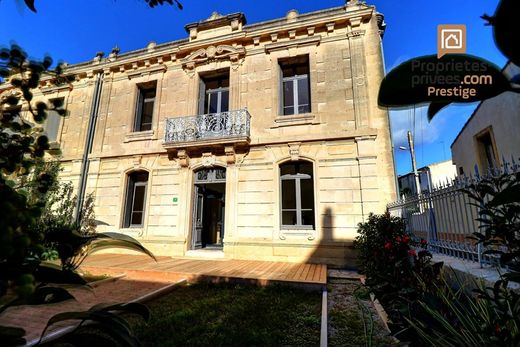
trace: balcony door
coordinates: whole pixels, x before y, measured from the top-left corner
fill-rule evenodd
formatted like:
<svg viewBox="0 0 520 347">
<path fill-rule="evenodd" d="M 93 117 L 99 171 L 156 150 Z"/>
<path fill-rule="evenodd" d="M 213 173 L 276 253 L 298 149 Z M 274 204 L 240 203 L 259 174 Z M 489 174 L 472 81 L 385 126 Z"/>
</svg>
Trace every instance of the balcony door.
<svg viewBox="0 0 520 347">
<path fill-rule="evenodd" d="M 215 76 L 205 78 L 201 76 L 200 83 L 199 106 L 199 114 L 211 114 L 225 112 L 229 111 L 229 72 L 224 74 L 219 74 Z"/>
</svg>

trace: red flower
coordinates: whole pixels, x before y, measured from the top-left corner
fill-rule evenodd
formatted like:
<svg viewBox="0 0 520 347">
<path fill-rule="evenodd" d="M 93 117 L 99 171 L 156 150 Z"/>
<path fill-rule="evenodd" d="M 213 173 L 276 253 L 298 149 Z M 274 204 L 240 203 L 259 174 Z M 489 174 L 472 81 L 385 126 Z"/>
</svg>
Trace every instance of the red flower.
<svg viewBox="0 0 520 347">
<path fill-rule="evenodd" d="M 408 249 L 408 254 L 412 256 L 416 256 L 417 255 L 415 250 L 414 249 L 410 249 L 409 251 Z"/>
<path fill-rule="evenodd" d="M 398 242 L 401 242 L 401 237 L 400 236 L 396 236 L 395 240 Z"/>
<path fill-rule="evenodd" d="M 495 329 L 496 333 L 500 333 L 501 329 L 499 324 L 497 323 L 495 327 Z"/>
<path fill-rule="evenodd" d="M 403 237 L 403 242 L 407 244 L 410 242 L 410 237 L 407 235 Z"/>
<path fill-rule="evenodd" d="M 420 243 L 422 244 L 420 245 L 427 245 L 427 241 L 425 239 L 421 239 Z"/>
<path fill-rule="evenodd" d="M 389 250 L 392 249 L 392 244 L 391 242 L 387 242 L 384 246 L 385 250 Z"/>
</svg>

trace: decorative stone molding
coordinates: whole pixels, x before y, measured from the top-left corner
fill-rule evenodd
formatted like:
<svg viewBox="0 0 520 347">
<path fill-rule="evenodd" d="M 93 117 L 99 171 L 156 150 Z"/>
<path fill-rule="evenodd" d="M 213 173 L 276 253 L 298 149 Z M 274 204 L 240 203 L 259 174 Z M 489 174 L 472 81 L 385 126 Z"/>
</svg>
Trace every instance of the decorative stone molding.
<svg viewBox="0 0 520 347">
<path fill-rule="evenodd" d="M 278 33 L 274 33 L 270 35 L 271 37 L 271 41 L 273 42 L 277 42 L 278 38 Z"/>
<path fill-rule="evenodd" d="M 221 45 L 215 46 L 211 45 L 206 48 L 202 48 L 192 53 L 185 58 L 181 60 L 183 68 L 188 73 L 193 71 L 197 65 L 204 64 L 212 61 L 219 60 L 229 59 L 231 61 L 232 67 L 240 64 L 240 58 L 245 55 L 245 49 L 242 47 L 234 47 L 230 45 Z"/>
<path fill-rule="evenodd" d="M 333 22 L 329 23 L 326 23 L 327 32 L 330 33 L 332 33 L 333 32 L 335 27 L 335 23 Z"/>
<path fill-rule="evenodd" d="M 137 155 L 133 157 L 132 160 L 133 167 L 136 169 L 141 165 L 142 160 L 142 156 L 141 155 Z"/>
<path fill-rule="evenodd" d="M 226 162 L 230 165 L 235 163 L 236 159 L 235 150 L 234 146 L 225 146 Z"/>
<path fill-rule="evenodd" d="M 296 30 L 291 30 L 287 33 L 289 33 L 289 38 L 291 39 L 295 39 L 296 37 Z"/>
<path fill-rule="evenodd" d="M 312 27 L 308 27 L 307 30 L 308 36 L 313 36 L 315 31 L 315 27 L 313 25 Z"/>
<path fill-rule="evenodd" d="M 228 26 L 232 31 L 238 31 L 242 29 L 242 26 L 246 24 L 245 16 L 241 13 L 236 13 L 224 16 L 217 12 L 213 12 L 211 16 L 206 20 L 188 24 L 184 27 L 189 34 L 190 41 L 196 40 L 200 33 L 204 31 Z"/>
<path fill-rule="evenodd" d="M 126 143 L 130 142 L 139 141 L 153 140 L 156 139 L 155 133 L 153 129 L 148 131 L 140 131 L 128 133 L 125 136 L 124 142 Z"/>
<path fill-rule="evenodd" d="M 138 63 L 134 63 L 132 67 L 133 67 L 134 71 L 129 71 L 127 75 L 128 79 L 150 75 L 156 73 L 162 73 L 166 72 L 167 68 L 166 65 L 162 64 L 152 66 L 148 62 L 148 66 L 143 69 L 138 69 L 137 64 Z M 146 67 L 146 62 L 145 65 Z"/>
<path fill-rule="evenodd" d="M 291 161 L 298 161 L 300 158 L 300 150 L 301 142 L 294 142 L 288 144 L 289 148 L 289 154 L 291 158 Z"/>
<path fill-rule="evenodd" d="M 207 152 L 203 153 L 201 158 L 202 166 L 207 167 L 211 167 L 215 166 L 216 162 L 216 157 L 210 152 Z"/>
<path fill-rule="evenodd" d="M 261 37 L 259 36 L 255 37 L 253 39 L 254 46 L 258 46 L 260 43 L 260 41 Z"/>
<path fill-rule="evenodd" d="M 189 160 L 190 158 L 186 149 L 179 149 L 177 152 L 177 156 L 179 161 L 179 165 L 182 167 L 188 167 L 189 165 Z"/>
<path fill-rule="evenodd" d="M 356 38 L 364 36 L 366 31 L 364 30 L 353 30 L 348 32 L 347 35 L 348 38 Z"/>
<path fill-rule="evenodd" d="M 13 97 L 15 97 L 19 99 L 22 97 L 22 92 L 18 90 L 14 89 L 10 89 L 5 91 L 0 94 L 0 104 L 4 104 L 8 98 Z"/>
<path fill-rule="evenodd" d="M 310 45 L 318 45 L 321 41 L 321 35 L 316 35 L 298 39 L 294 39 L 294 40 L 275 43 L 265 45 L 265 50 L 268 54 L 272 51 L 287 49 L 287 48 L 300 47 Z"/>
</svg>

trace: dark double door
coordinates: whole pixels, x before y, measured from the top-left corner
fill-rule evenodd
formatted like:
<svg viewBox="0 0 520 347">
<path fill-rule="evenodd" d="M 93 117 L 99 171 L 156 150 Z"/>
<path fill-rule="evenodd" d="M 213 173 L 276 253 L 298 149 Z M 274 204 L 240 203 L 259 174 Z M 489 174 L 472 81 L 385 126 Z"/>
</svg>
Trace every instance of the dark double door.
<svg viewBox="0 0 520 347">
<path fill-rule="evenodd" d="M 202 175 L 197 171 L 195 178 L 192 230 L 192 249 L 211 248 L 222 248 L 224 239 L 225 229 L 224 221 L 225 219 L 225 169 L 211 169 L 205 171 Z M 215 170 L 223 170 L 224 174 L 220 171 L 220 175 L 216 175 Z"/>
</svg>

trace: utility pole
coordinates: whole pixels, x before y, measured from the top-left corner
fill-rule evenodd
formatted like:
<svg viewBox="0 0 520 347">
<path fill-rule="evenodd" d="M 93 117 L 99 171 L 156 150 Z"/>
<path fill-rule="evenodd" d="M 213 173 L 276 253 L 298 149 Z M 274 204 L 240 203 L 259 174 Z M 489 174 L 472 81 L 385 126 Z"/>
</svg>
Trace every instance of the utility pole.
<svg viewBox="0 0 520 347">
<path fill-rule="evenodd" d="M 409 147 L 411 157 L 412 167 L 414 175 L 415 180 L 416 192 L 419 197 L 421 194 L 420 188 L 419 175 L 417 170 L 415 152 L 413 139 L 411 131 L 407 131 Z"/>
</svg>

